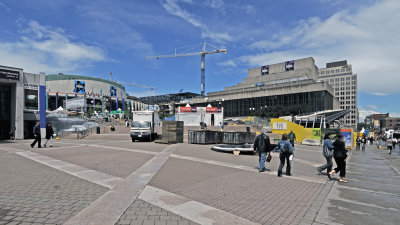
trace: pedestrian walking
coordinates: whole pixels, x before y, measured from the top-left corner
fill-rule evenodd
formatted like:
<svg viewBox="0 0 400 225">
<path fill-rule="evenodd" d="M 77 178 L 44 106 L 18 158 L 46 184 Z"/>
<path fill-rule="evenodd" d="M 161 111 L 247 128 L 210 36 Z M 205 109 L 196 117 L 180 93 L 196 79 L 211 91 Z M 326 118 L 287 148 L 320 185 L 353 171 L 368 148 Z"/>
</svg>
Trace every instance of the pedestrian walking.
<svg viewBox="0 0 400 225">
<path fill-rule="evenodd" d="M 220 122 L 219 125 L 220 130 L 221 130 L 222 132 L 224 127 L 222 122 Z"/>
<path fill-rule="evenodd" d="M 371 135 L 370 140 L 371 145 L 373 145 L 374 139 L 373 135 L 372 137 Z"/>
<path fill-rule="evenodd" d="M 392 141 L 393 149 L 395 149 L 397 143 L 397 139 L 395 138 L 393 138 Z"/>
<path fill-rule="evenodd" d="M 41 148 L 41 137 L 40 126 L 40 122 L 37 122 L 33 129 L 33 132 L 35 139 L 31 145 L 32 149 L 34 147 L 37 142 L 38 144 L 38 148 Z"/>
<path fill-rule="evenodd" d="M 324 138 L 323 146 L 322 150 L 322 154 L 325 158 L 327 163 L 317 168 L 318 174 L 321 174 L 322 171 L 326 169 L 327 170 L 328 178 L 331 179 L 330 175 L 328 174 L 331 172 L 333 163 L 332 164 L 333 151 L 334 147 L 332 142 L 331 139 L 332 134 L 326 134 Z"/>
<path fill-rule="evenodd" d="M 356 142 L 356 150 L 360 150 L 361 140 L 361 138 L 359 137 L 357 137 Z"/>
<path fill-rule="evenodd" d="M 282 135 L 282 139 L 278 144 L 278 148 L 280 151 L 280 156 L 279 154 L 280 159 L 280 163 L 278 171 L 278 177 L 281 177 L 282 173 L 282 170 L 285 164 L 285 158 L 286 160 L 287 165 L 286 168 L 286 175 L 291 176 L 291 167 L 290 158 L 293 154 L 294 156 L 294 149 L 292 145 L 288 140 L 288 135 L 289 134 L 285 133 Z"/>
<path fill-rule="evenodd" d="M 259 158 L 259 168 L 258 166 L 259 172 L 264 172 L 265 170 L 265 163 L 267 155 L 268 154 L 270 154 L 270 148 L 271 146 L 269 136 L 267 136 L 264 132 L 260 132 L 262 133 L 256 137 L 253 148 L 255 152 L 258 152 Z"/>
<path fill-rule="evenodd" d="M 46 130 L 46 140 L 44 144 L 44 147 L 46 147 L 46 145 L 48 142 L 49 140 L 50 142 L 50 147 L 53 147 L 53 137 L 54 133 L 53 129 L 51 125 L 51 123 L 47 123 Z"/>
<path fill-rule="evenodd" d="M 392 140 L 394 139 L 388 138 L 386 142 L 387 149 L 389 150 L 389 154 L 393 153 L 392 152 L 393 147 L 393 143 Z"/>
<path fill-rule="evenodd" d="M 289 139 L 292 146 L 293 148 L 294 146 L 294 141 L 296 140 L 296 136 L 294 132 L 293 134 L 293 130 L 291 130 L 288 136 Z"/>
<path fill-rule="evenodd" d="M 339 182 L 347 183 L 348 181 L 344 179 L 346 174 L 346 169 L 347 151 L 348 151 L 345 147 L 344 136 L 341 134 L 337 134 L 337 138 L 333 144 L 334 146 L 334 154 L 333 156 L 337 165 L 337 168 L 336 168 L 329 173 L 328 172 L 328 177 L 330 177 L 334 174 L 332 173 L 336 173 L 340 172 L 339 176 L 340 176 Z"/>
<path fill-rule="evenodd" d="M 364 133 L 361 139 L 361 147 L 362 151 L 365 151 L 366 143 L 366 141 L 367 143 L 366 138 Z"/>
</svg>

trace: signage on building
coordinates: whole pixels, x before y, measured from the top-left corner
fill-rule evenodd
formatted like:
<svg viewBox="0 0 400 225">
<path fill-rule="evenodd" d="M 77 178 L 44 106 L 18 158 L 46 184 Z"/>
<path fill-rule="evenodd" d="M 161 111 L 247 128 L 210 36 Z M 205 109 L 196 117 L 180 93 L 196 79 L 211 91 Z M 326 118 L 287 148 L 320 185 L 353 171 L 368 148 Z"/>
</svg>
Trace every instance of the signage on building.
<svg viewBox="0 0 400 225">
<path fill-rule="evenodd" d="M 286 61 L 285 64 L 285 71 L 295 70 L 294 69 L 294 60 L 290 60 L 292 61 Z"/>
<path fill-rule="evenodd" d="M 206 107 L 206 112 L 209 113 L 218 113 L 222 112 L 222 109 L 221 108 L 213 107 Z"/>
<path fill-rule="evenodd" d="M 180 107 L 180 112 L 191 112 L 191 107 Z"/>
<path fill-rule="evenodd" d="M 309 78 L 306 76 L 299 76 L 301 77 L 297 77 L 286 79 L 278 80 L 270 82 L 270 84 L 277 84 L 286 83 L 299 81 L 306 80 Z"/>
<path fill-rule="evenodd" d="M 273 125 L 273 129 L 276 130 L 286 130 L 287 128 L 287 123 L 285 122 L 274 122 Z"/>
<path fill-rule="evenodd" d="M 6 79 L 19 80 L 19 76 L 20 72 L 19 71 L 15 71 L 3 69 L 0 69 L 0 78 L 2 79 Z"/>
<path fill-rule="evenodd" d="M 83 81 L 75 81 L 75 87 L 74 92 L 77 93 L 85 93 L 85 82 Z"/>
<path fill-rule="evenodd" d="M 269 65 L 265 65 L 267 66 L 262 66 L 261 69 L 261 75 L 268 75 L 269 73 Z"/>
<path fill-rule="evenodd" d="M 258 84 L 257 82 L 255 86 L 258 87 L 264 86 L 266 84 L 263 82 L 258 82 Z"/>
<path fill-rule="evenodd" d="M 37 90 L 39 89 L 39 85 L 33 84 L 24 83 L 24 89 Z"/>
<path fill-rule="evenodd" d="M 374 120 L 374 128 L 380 128 L 380 121 L 378 120 Z"/>
<path fill-rule="evenodd" d="M 117 95 L 117 91 L 115 87 L 114 86 L 110 86 L 110 96 L 112 97 L 116 97 Z"/>
</svg>

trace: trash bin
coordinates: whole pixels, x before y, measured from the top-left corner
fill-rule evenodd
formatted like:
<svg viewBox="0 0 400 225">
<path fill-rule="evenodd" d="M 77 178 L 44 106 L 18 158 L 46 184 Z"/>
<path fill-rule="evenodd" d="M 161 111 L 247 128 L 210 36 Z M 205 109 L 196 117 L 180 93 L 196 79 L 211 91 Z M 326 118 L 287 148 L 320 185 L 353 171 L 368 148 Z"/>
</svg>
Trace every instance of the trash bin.
<svg viewBox="0 0 400 225">
<path fill-rule="evenodd" d="M 100 127 L 96 127 L 96 134 L 100 134 Z"/>
</svg>

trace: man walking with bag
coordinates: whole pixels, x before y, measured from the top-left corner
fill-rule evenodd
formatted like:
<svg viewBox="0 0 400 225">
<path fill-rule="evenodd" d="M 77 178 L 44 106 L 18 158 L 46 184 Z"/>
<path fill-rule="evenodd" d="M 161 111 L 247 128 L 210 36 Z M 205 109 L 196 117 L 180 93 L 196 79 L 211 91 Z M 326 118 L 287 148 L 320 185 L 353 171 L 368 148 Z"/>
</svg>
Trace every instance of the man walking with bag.
<svg viewBox="0 0 400 225">
<path fill-rule="evenodd" d="M 255 152 L 257 151 L 259 155 L 259 172 L 264 172 L 265 170 L 265 162 L 268 152 L 268 157 L 272 157 L 270 155 L 270 148 L 271 146 L 269 138 L 264 132 L 261 132 L 261 134 L 257 136 L 254 143 L 254 147 L 253 147 Z"/>
</svg>

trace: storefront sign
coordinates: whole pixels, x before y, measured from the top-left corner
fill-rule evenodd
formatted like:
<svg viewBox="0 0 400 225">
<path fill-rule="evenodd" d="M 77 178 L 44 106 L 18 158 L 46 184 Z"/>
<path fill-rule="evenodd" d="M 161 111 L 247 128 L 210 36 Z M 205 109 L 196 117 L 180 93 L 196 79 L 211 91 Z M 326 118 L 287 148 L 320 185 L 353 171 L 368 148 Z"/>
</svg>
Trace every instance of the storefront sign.
<svg viewBox="0 0 400 225">
<path fill-rule="evenodd" d="M 39 89 L 39 85 L 34 84 L 30 84 L 24 83 L 24 89 L 37 90 Z"/>
<path fill-rule="evenodd" d="M 191 112 L 197 112 L 197 107 L 191 107 Z"/>
<path fill-rule="evenodd" d="M 15 71 L 3 69 L 0 69 L 0 78 L 2 79 L 6 79 L 19 80 L 19 76 L 20 72 L 19 71 Z"/>
</svg>

